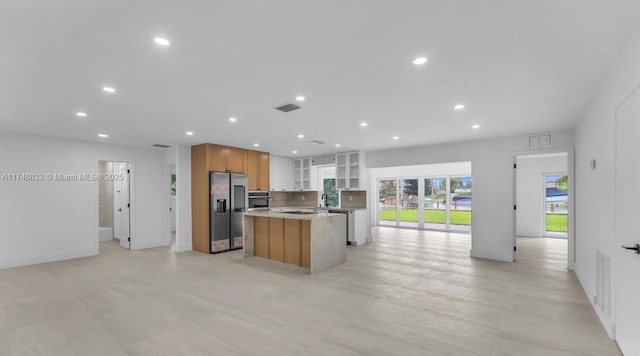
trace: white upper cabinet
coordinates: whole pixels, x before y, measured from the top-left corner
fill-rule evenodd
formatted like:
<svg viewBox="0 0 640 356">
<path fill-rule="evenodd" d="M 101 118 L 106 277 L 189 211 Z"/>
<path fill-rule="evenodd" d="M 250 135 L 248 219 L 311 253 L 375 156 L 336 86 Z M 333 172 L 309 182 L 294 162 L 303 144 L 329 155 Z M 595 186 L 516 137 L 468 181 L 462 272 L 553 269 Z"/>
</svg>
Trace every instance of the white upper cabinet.
<svg viewBox="0 0 640 356">
<path fill-rule="evenodd" d="M 311 170 L 312 158 L 302 158 L 300 159 L 293 159 L 293 170 L 294 190 L 311 190 Z"/>
<path fill-rule="evenodd" d="M 292 160 L 288 158 L 273 156 L 271 156 L 270 161 L 270 172 L 271 176 L 270 179 L 271 191 L 290 191 L 294 189 L 294 184 L 292 175 L 291 175 L 293 164 Z"/>
<path fill-rule="evenodd" d="M 361 186 L 360 171 L 362 169 L 361 152 L 352 152 L 346 153 L 336 154 L 335 158 L 336 166 L 336 188 L 339 190 L 358 190 L 363 188 Z"/>
</svg>

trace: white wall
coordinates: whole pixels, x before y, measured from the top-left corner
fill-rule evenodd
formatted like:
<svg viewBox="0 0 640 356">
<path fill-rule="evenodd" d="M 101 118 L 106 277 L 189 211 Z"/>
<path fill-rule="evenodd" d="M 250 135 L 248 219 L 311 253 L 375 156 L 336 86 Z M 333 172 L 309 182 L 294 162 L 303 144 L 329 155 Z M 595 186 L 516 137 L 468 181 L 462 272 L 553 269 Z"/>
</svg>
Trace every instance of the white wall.
<svg viewBox="0 0 640 356">
<path fill-rule="evenodd" d="M 0 182 L 0 223 L 2 236 L 0 240 L 0 268 L 47 262 L 94 255 L 98 254 L 98 181 L 92 182 Z M 73 141 L 4 132 L 0 132 L 0 178 L 3 173 L 60 173 L 65 174 L 98 173 L 98 160 L 132 162 L 132 210 L 132 250 L 163 245 L 163 164 L 163 153 L 153 149 L 129 147 L 79 141 Z"/>
<path fill-rule="evenodd" d="M 471 162 L 453 162 L 449 163 L 444 163 L 421 165 L 417 165 L 393 167 L 372 168 L 368 171 L 371 177 L 372 189 L 377 189 L 377 180 L 382 178 L 421 177 L 429 177 L 452 176 L 458 175 L 461 176 L 470 176 L 472 172 Z"/>
<path fill-rule="evenodd" d="M 176 147 L 176 204 L 177 208 L 176 215 L 176 244 L 174 247 L 174 252 L 192 251 L 192 219 L 191 196 L 191 146 L 180 145 Z"/>
<path fill-rule="evenodd" d="M 544 175 L 548 173 L 568 173 L 567 154 L 553 154 L 551 155 L 541 155 L 521 156 L 517 157 L 516 184 L 516 201 L 517 207 L 516 232 L 518 236 L 535 237 L 543 237 L 547 229 L 544 225 L 544 208 L 546 189 L 545 191 Z"/>
<path fill-rule="evenodd" d="M 596 291 L 596 249 L 601 250 L 604 255 L 612 259 L 612 266 L 615 266 L 615 250 L 621 248 L 615 244 L 614 233 L 614 211 L 611 207 L 615 207 L 613 177 L 615 170 L 614 162 L 615 132 L 615 109 L 640 83 L 640 28 L 639 28 L 604 80 L 597 94 L 590 102 L 590 106 L 586 108 L 584 116 L 576 129 L 576 158 L 575 162 L 576 172 L 576 257 L 575 272 L 592 302 Z M 610 318 L 605 317 L 596 306 L 595 308 L 611 336 L 612 326 L 615 322 L 615 314 Z M 597 168 L 592 170 L 589 163 L 593 159 L 597 160 Z M 612 279 L 612 290 L 615 290 L 615 279 Z M 615 313 L 615 305 L 611 309 Z M 640 309 L 640 300 L 637 305 Z"/>
<path fill-rule="evenodd" d="M 368 152 L 367 167 L 372 168 L 468 161 L 472 163 L 473 189 L 473 209 L 474 217 L 472 231 L 472 245 L 471 256 L 506 261 L 513 261 L 514 236 L 515 229 L 513 220 L 514 188 L 513 166 L 514 154 L 528 150 L 528 136 L 518 136 L 498 139 L 431 145 L 417 147 Z M 560 150 L 572 150 L 573 142 L 572 131 L 552 132 L 553 148 L 548 152 L 556 152 Z M 370 209 L 375 208 L 370 204 Z M 538 148 L 537 153 L 542 152 Z"/>
</svg>

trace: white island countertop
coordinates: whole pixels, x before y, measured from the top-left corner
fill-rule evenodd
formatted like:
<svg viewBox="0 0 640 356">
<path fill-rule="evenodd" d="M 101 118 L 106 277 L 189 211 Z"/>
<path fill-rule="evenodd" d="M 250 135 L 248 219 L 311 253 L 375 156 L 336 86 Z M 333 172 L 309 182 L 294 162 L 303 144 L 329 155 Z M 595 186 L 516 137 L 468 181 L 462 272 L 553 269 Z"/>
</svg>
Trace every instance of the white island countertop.
<svg viewBox="0 0 640 356">
<path fill-rule="evenodd" d="M 303 220 L 311 220 L 315 218 L 323 218 L 337 216 L 342 215 L 335 213 L 329 213 L 326 211 L 314 211 L 310 209 L 283 209 L 279 211 L 272 210 L 270 211 L 253 211 L 244 213 L 245 216 L 270 217 L 268 218 L 283 218 Z"/>
</svg>

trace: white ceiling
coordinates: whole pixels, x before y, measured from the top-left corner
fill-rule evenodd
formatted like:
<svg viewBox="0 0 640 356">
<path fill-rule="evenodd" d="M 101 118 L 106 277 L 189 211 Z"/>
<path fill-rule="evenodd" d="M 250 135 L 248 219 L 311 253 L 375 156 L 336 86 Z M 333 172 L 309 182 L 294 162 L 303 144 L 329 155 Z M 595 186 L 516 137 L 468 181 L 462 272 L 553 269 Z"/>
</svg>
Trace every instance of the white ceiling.
<svg viewBox="0 0 640 356">
<path fill-rule="evenodd" d="M 532 1 L 472 0 L 365 1 L 295 0 L 216 1 L 100 0 L 2 0 L 0 10 L 0 129 L 128 145 L 218 143 L 250 148 L 259 141 L 261 150 L 288 157 L 295 148 L 303 156 L 358 149 L 369 150 L 540 132 L 573 127 L 610 66 L 640 22 L 640 0 L 544 0 Z M 285 115 L 273 108 L 294 101 L 298 93 L 307 96 L 302 109 Z M 152 39 L 160 34 L 173 42 L 169 48 L 159 48 Z M 427 65 L 416 67 L 411 61 L 422 54 L 430 59 Z M 114 96 L 102 92 L 101 87 L 108 84 L 118 89 Z M 451 109 L 458 102 L 467 105 L 461 113 Z M 89 116 L 83 119 L 75 116 L 75 111 L 86 111 Z M 110 135 L 107 140 L 96 137 L 101 131 Z M 325 141 L 325 145 L 310 145 L 313 139 Z M 228 122 L 230 115 L 238 118 L 236 125 Z M 368 121 L 369 127 L 361 128 L 359 122 Z M 297 138 L 298 132 L 307 135 L 303 141 Z M 189 130 L 196 132 L 192 138 L 184 134 Z M 476 123 L 482 126 L 477 131 L 470 128 Z"/>
</svg>

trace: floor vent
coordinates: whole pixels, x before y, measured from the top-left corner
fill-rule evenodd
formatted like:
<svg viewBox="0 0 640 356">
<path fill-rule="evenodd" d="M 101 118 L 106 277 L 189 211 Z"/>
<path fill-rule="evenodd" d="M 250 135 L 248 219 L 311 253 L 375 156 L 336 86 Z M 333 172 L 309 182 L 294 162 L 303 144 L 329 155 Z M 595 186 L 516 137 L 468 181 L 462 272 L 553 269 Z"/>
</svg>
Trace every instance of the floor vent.
<svg viewBox="0 0 640 356">
<path fill-rule="evenodd" d="M 598 249 L 597 252 L 597 287 L 595 304 L 599 307 L 606 317 L 610 317 L 610 300 L 611 296 L 610 285 L 610 265 L 611 267 L 610 258 L 606 256 Z"/>
<path fill-rule="evenodd" d="M 276 108 L 278 110 L 284 112 L 290 112 L 301 108 L 300 106 L 293 104 L 286 104 Z"/>
<path fill-rule="evenodd" d="M 161 148 L 166 149 L 164 148 L 169 148 L 172 146 L 161 144 L 153 144 L 152 147 Z"/>
</svg>

